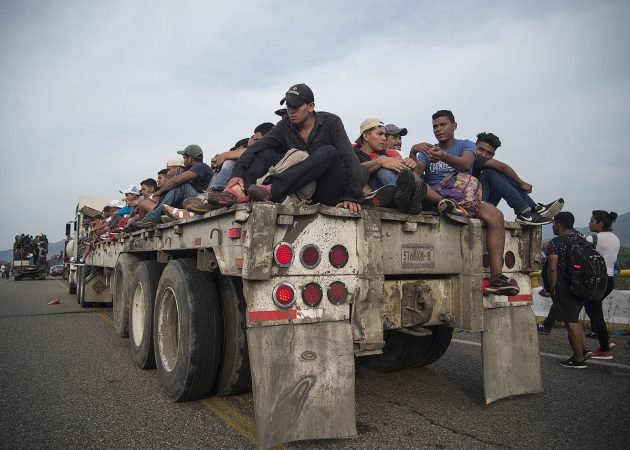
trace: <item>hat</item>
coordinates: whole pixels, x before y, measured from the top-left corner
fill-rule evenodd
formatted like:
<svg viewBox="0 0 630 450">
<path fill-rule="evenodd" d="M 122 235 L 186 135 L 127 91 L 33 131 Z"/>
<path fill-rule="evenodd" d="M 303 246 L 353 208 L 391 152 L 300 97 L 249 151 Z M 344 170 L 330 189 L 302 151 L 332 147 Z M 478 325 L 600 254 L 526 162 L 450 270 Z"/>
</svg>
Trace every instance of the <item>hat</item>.
<svg viewBox="0 0 630 450">
<path fill-rule="evenodd" d="M 360 125 L 360 132 L 359 137 L 354 141 L 358 143 L 361 139 L 363 133 L 368 130 L 372 128 L 380 126 L 384 126 L 384 123 L 380 120 L 376 118 L 366 118 Z"/>
<path fill-rule="evenodd" d="M 288 112 L 286 108 L 281 108 L 277 110 L 276 109 L 275 114 L 281 117 L 285 117 L 288 113 Z"/>
<path fill-rule="evenodd" d="M 122 208 L 127 205 L 126 204 L 124 201 L 120 200 L 113 200 L 109 202 L 107 206 L 108 206 L 111 208 L 118 208 L 118 209 Z"/>
<path fill-rule="evenodd" d="M 196 157 L 203 156 L 203 152 L 200 146 L 196 145 L 192 144 L 194 145 L 189 145 L 183 150 L 176 152 L 181 155 L 186 155 Z"/>
<path fill-rule="evenodd" d="M 140 195 L 140 191 L 137 186 L 133 185 L 128 185 L 121 189 L 119 192 L 123 194 L 129 194 Z"/>
<path fill-rule="evenodd" d="M 181 157 L 175 157 L 168 160 L 166 165 L 167 169 L 169 167 L 185 167 L 184 159 Z"/>
<path fill-rule="evenodd" d="M 389 124 L 385 126 L 385 131 L 386 135 L 395 135 L 406 136 L 408 132 L 409 131 L 405 128 L 400 128 L 394 124 Z"/>
<path fill-rule="evenodd" d="M 314 102 L 314 96 L 312 91 L 307 85 L 302 83 L 291 86 L 285 94 L 285 98 L 281 99 L 280 104 L 282 105 L 286 102 L 288 106 L 298 107 L 305 103 L 310 103 Z"/>
</svg>

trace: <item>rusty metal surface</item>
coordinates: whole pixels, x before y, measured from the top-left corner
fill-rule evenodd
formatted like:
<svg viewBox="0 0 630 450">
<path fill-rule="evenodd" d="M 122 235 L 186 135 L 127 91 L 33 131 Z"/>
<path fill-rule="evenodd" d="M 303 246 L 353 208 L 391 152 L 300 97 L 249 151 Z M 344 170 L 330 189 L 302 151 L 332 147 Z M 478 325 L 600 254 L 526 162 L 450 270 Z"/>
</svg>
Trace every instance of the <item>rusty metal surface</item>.
<svg viewBox="0 0 630 450">
<path fill-rule="evenodd" d="M 94 273 L 87 276 L 84 287 L 85 291 L 84 297 L 84 301 L 89 302 L 108 303 L 112 303 L 112 294 L 110 289 L 111 285 L 111 277 L 105 276 L 99 273 Z"/>
<path fill-rule="evenodd" d="M 310 324 L 299 326 L 287 325 L 259 328 L 251 328 L 247 331 L 252 374 L 258 448 L 270 448 L 283 442 L 310 439 L 345 438 L 356 436 L 355 411 L 354 358 L 350 328 L 347 322 Z"/>
</svg>

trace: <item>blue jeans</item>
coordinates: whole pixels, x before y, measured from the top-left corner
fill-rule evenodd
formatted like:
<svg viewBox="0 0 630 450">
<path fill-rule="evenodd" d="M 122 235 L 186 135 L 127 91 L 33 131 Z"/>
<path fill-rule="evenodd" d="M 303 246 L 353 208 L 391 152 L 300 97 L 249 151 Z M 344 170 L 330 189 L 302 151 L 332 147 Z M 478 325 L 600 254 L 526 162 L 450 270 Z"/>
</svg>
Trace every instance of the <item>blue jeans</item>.
<svg viewBox="0 0 630 450">
<path fill-rule="evenodd" d="M 535 210 L 536 204 L 529 195 L 524 192 L 515 182 L 499 172 L 491 169 L 484 169 L 479 178 L 483 188 L 483 196 L 482 200 L 497 206 L 501 199 L 505 199 L 508 204 L 514 211 L 518 215 L 528 208 Z"/>
<path fill-rule="evenodd" d="M 395 171 L 388 169 L 380 168 L 377 172 L 371 175 L 368 181 L 369 186 L 373 191 L 383 186 L 390 184 L 396 184 L 397 179 L 398 175 Z M 377 158 L 383 158 L 386 156 L 380 156 Z"/>
<path fill-rule="evenodd" d="M 234 167 L 236 160 L 226 160 L 221 167 L 220 171 L 214 175 L 211 181 L 210 186 L 210 190 L 223 190 L 232 176 L 233 167 Z"/>
<path fill-rule="evenodd" d="M 188 198 L 195 197 L 198 193 L 193 187 L 191 183 L 185 183 L 175 187 L 164 195 L 162 197 L 159 204 L 150 212 L 145 216 L 153 222 L 160 222 L 160 218 L 162 214 L 164 205 L 169 205 L 178 208 L 183 208 L 183 201 Z"/>
</svg>

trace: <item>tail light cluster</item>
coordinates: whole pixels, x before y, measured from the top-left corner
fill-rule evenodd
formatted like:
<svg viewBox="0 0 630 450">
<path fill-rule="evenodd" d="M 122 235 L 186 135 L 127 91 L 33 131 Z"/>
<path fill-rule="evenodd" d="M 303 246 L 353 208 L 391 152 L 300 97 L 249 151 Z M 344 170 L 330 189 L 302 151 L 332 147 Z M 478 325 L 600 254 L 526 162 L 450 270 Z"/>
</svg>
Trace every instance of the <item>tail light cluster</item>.
<svg viewBox="0 0 630 450">
<path fill-rule="evenodd" d="M 292 244 L 285 242 L 280 242 L 275 246 L 273 255 L 275 263 L 280 267 L 285 268 L 290 267 L 293 263 L 296 252 Z M 301 264 L 308 269 L 314 269 L 321 263 L 321 252 L 318 246 L 311 244 L 307 244 L 299 251 L 299 259 Z M 348 263 L 349 257 L 349 253 L 345 246 L 339 244 L 332 247 L 328 254 L 328 258 L 331 265 L 337 269 L 342 268 Z"/>
<path fill-rule="evenodd" d="M 296 288 L 290 283 L 286 282 L 282 282 L 275 287 L 273 291 L 273 300 L 276 305 L 281 308 L 288 308 L 296 304 L 297 296 Z M 301 298 L 305 305 L 312 307 L 319 305 L 324 295 L 322 287 L 318 283 L 312 282 L 305 285 L 301 290 Z M 327 288 L 326 293 L 328 300 L 335 305 L 343 304 L 347 299 L 348 293 L 346 285 L 340 281 L 334 281 Z"/>
<path fill-rule="evenodd" d="M 275 287 L 273 293 L 273 301 L 279 308 L 289 308 L 295 304 L 298 296 L 296 288 L 290 283 L 282 282 Z M 280 242 L 275 246 L 273 255 L 275 263 L 280 267 L 287 268 L 293 264 L 296 252 L 292 244 L 285 242 Z M 301 288 L 301 298 L 305 305 L 312 307 L 319 305 L 324 296 L 324 289 L 319 283 L 311 282 Z M 315 244 L 306 244 L 299 252 L 299 260 L 303 267 L 310 269 L 316 268 L 321 262 L 321 251 Z M 337 305 L 346 302 L 348 294 L 347 288 L 343 282 L 334 280 L 326 289 L 326 296 L 331 303 Z M 328 253 L 329 262 L 336 269 L 342 268 L 348 263 L 349 253 L 345 246 L 339 244 L 332 247 Z"/>
<path fill-rule="evenodd" d="M 504 263 L 507 268 L 510 269 L 514 268 L 516 264 L 516 258 L 515 254 L 511 251 L 509 251 L 505 253 L 504 258 Z M 490 266 L 490 259 L 488 254 L 487 253 L 483 255 L 483 267 L 487 270 Z"/>
</svg>

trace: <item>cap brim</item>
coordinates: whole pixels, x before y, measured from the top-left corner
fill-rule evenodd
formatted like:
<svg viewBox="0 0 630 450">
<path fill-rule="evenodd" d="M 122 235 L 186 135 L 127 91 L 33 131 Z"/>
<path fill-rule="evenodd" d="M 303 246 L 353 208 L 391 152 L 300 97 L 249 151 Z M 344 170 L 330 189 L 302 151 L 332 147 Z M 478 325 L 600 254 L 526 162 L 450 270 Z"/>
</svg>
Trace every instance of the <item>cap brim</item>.
<svg viewBox="0 0 630 450">
<path fill-rule="evenodd" d="M 399 135 L 402 136 L 406 136 L 408 134 L 408 130 L 406 128 L 402 128 L 400 131 Z"/>
<path fill-rule="evenodd" d="M 180 150 L 182 151 L 177 151 L 177 154 L 184 155 L 186 155 L 186 150 Z"/>
<path fill-rule="evenodd" d="M 293 95 L 285 97 L 280 103 L 282 106 L 286 101 L 286 105 L 289 106 L 294 107 L 298 107 L 308 102 L 300 98 Z"/>
</svg>

